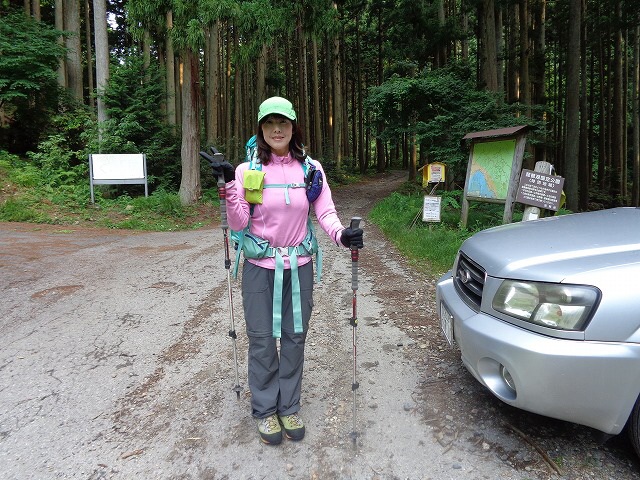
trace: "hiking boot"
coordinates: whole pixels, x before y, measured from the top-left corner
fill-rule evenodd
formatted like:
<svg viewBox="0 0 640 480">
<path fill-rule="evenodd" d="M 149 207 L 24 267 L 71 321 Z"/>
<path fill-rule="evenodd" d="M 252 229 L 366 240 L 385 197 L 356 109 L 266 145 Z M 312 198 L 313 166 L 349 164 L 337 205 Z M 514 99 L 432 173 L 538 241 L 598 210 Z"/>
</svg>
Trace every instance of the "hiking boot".
<svg viewBox="0 0 640 480">
<path fill-rule="evenodd" d="M 305 427 L 301 418 L 298 413 L 294 413 L 289 415 L 280 415 L 279 418 L 282 425 L 284 429 L 286 437 L 291 440 L 296 441 L 302 440 L 305 434 Z"/>
<path fill-rule="evenodd" d="M 262 442 L 266 444 L 271 444 L 276 445 L 281 443 L 282 439 L 282 431 L 277 415 L 274 414 L 267 417 L 259 419 L 257 420 L 259 434 Z"/>
</svg>

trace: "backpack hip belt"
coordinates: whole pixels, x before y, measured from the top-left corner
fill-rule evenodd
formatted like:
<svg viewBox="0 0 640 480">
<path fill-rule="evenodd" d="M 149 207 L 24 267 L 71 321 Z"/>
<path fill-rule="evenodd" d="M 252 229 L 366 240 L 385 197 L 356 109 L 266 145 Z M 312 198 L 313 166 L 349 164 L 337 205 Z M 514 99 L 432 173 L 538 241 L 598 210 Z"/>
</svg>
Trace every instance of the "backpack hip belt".
<svg viewBox="0 0 640 480">
<path fill-rule="evenodd" d="M 276 264 L 274 282 L 273 308 L 272 313 L 273 319 L 272 332 L 272 336 L 276 338 L 280 338 L 281 334 L 283 287 L 284 265 L 284 257 L 288 255 L 290 264 L 291 276 L 292 301 L 294 333 L 299 334 L 304 333 L 302 314 L 300 284 L 298 272 L 298 256 L 311 256 L 313 253 L 307 250 L 304 244 L 293 247 L 268 247 L 266 257 L 275 257 Z M 321 257 L 320 251 L 316 251 L 317 257 Z"/>
<path fill-rule="evenodd" d="M 298 256 L 316 256 L 316 280 L 320 282 L 322 267 L 322 251 L 318 245 L 312 221 L 308 217 L 307 224 L 307 234 L 299 245 L 288 247 L 270 247 L 268 241 L 247 231 L 240 238 L 234 269 L 234 278 L 236 277 L 241 250 L 245 257 L 257 259 L 270 258 L 275 258 L 275 269 L 273 303 L 272 314 L 273 318 L 272 335 L 276 338 L 281 338 L 282 308 L 284 265 L 284 256 L 289 258 L 291 273 L 293 320 L 294 324 L 294 333 L 299 334 L 304 332 L 302 317 L 300 286 L 298 271 Z"/>
</svg>

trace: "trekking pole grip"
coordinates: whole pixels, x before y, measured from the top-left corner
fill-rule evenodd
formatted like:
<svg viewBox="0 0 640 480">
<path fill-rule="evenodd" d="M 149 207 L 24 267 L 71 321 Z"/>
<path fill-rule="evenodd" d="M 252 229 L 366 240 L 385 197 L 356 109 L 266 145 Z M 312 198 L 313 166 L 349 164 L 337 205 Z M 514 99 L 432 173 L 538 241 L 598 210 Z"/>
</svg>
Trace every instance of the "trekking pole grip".
<svg viewBox="0 0 640 480">
<path fill-rule="evenodd" d="M 356 246 L 350 246 L 351 253 L 352 267 L 352 290 L 358 290 L 358 270 L 359 250 Z M 361 217 L 352 217 L 350 227 L 353 230 L 358 229 L 361 221 Z"/>
<path fill-rule="evenodd" d="M 221 228 L 225 231 L 228 227 L 227 213 L 226 198 L 226 191 L 224 177 L 222 173 L 218 177 L 217 187 L 220 204 L 221 224 Z"/>
<path fill-rule="evenodd" d="M 229 241 L 228 229 L 229 227 L 227 217 L 226 194 L 225 182 L 223 174 L 218 175 L 218 181 L 217 185 L 220 207 L 221 226 L 223 233 L 225 259 L 224 261 L 225 267 L 229 272 L 231 265 Z"/>
</svg>

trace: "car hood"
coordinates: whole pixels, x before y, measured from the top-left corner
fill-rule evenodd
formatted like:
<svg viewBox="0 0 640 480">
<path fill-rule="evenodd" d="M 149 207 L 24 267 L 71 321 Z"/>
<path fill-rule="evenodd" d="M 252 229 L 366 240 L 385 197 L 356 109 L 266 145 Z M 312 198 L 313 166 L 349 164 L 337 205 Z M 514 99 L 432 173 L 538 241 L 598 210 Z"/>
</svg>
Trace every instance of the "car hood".
<svg viewBox="0 0 640 480">
<path fill-rule="evenodd" d="M 603 269 L 640 262 L 640 208 L 616 208 L 606 210 L 566 215 L 504 225 L 479 232 L 465 241 L 461 248 L 464 253 L 483 267 L 488 275 L 501 278 L 525 279 L 552 282 L 571 282 L 574 276 L 582 282 Z"/>
</svg>

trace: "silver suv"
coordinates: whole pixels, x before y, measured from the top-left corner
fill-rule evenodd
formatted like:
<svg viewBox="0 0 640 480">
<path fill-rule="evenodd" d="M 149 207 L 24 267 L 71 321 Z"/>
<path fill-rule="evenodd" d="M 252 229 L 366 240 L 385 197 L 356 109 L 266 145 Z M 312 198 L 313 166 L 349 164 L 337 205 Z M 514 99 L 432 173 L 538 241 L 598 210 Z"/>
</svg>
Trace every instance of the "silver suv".
<svg viewBox="0 0 640 480">
<path fill-rule="evenodd" d="M 436 297 L 442 330 L 449 343 L 460 350 L 462 361 L 475 378 L 506 404 L 535 413 L 592 427 L 609 434 L 619 434 L 628 423 L 629 436 L 636 451 L 640 455 L 640 241 L 640 208 L 616 208 L 608 210 L 560 216 L 504 225 L 479 232 L 465 241 L 461 247 L 452 270 L 438 280 Z"/>
</svg>

